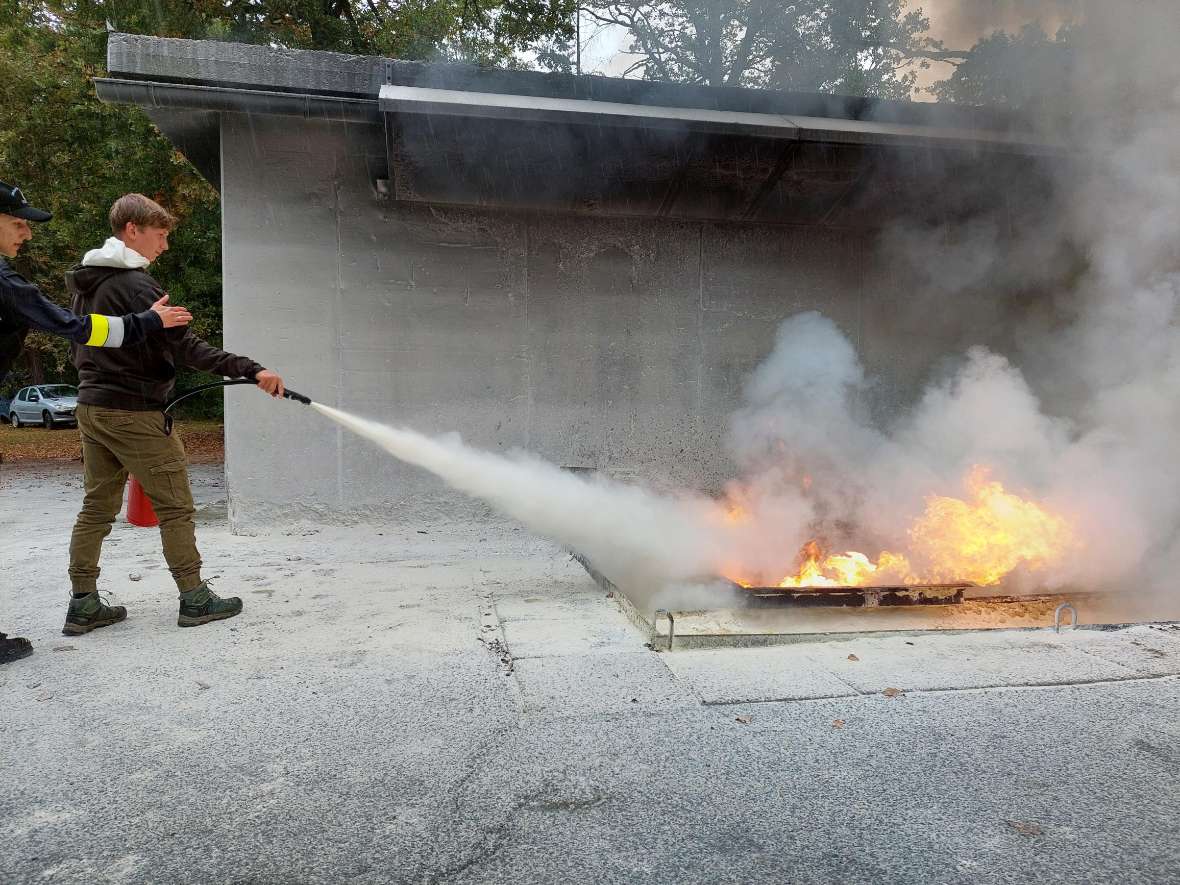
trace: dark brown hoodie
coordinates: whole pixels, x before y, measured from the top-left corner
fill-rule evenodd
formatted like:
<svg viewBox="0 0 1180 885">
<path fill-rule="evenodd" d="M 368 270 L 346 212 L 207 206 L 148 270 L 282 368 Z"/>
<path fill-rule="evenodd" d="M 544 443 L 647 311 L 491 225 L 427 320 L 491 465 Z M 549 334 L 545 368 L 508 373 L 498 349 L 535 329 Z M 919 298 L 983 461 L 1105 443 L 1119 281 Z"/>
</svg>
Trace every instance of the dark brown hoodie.
<svg viewBox="0 0 1180 885">
<path fill-rule="evenodd" d="M 115 349 L 73 344 L 73 361 L 79 373 L 79 403 L 135 411 L 161 410 L 174 392 L 176 367 L 183 366 L 234 378 L 253 378 L 264 368 L 251 359 L 221 351 L 198 338 L 186 327 L 176 327 L 148 337 L 142 344 Z M 121 315 L 146 310 L 166 292 L 144 269 L 148 262 L 113 237 L 102 249 L 89 252 L 81 265 L 67 273 L 66 279 L 75 312 Z"/>
</svg>

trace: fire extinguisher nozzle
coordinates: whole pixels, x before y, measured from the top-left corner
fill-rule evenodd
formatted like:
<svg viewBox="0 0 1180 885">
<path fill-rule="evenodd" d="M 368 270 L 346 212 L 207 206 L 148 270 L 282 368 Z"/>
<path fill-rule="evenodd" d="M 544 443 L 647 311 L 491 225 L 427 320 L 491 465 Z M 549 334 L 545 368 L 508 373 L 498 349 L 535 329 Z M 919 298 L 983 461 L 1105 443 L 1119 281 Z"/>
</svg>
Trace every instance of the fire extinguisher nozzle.
<svg viewBox="0 0 1180 885">
<path fill-rule="evenodd" d="M 284 397 L 303 404 L 306 405 L 311 405 L 312 399 L 289 389 L 286 389 L 284 393 Z"/>
</svg>

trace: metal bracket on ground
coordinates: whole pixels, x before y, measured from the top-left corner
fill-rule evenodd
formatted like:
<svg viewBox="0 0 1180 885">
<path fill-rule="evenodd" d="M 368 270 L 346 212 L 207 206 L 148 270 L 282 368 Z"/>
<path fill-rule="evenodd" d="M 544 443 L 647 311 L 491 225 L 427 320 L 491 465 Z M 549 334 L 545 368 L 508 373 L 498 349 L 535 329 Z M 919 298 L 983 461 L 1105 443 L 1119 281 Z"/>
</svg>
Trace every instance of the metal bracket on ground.
<svg viewBox="0 0 1180 885">
<path fill-rule="evenodd" d="M 1059 604 L 1054 611 L 1054 627 L 1055 633 L 1061 633 L 1061 618 L 1064 611 L 1068 610 L 1071 614 L 1071 622 L 1069 625 L 1071 629 L 1078 627 L 1078 613 L 1075 607 L 1069 601 Z"/>
<path fill-rule="evenodd" d="M 669 610 L 659 609 L 654 612 L 653 623 L 652 645 L 654 649 L 671 651 L 674 645 L 675 637 L 675 617 Z M 662 630 L 663 621 L 668 625 L 666 635 Z"/>
</svg>

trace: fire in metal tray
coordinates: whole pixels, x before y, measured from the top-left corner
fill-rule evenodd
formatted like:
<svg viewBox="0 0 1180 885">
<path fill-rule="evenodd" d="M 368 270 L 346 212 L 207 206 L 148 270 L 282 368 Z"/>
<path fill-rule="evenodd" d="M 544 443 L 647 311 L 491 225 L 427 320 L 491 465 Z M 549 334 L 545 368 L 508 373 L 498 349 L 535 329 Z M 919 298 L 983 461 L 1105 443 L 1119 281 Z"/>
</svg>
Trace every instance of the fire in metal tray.
<svg viewBox="0 0 1180 885">
<path fill-rule="evenodd" d="M 738 562 L 722 571 L 734 583 L 764 596 L 763 590 L 796 590 L 801 600 L 821 591 L 855 595 L 862 590 L 861 601 L 889 597 L 917 601 L 888 604 L 921 604 L 930 597 L 943 602 L 956 590 L 976 585 L 996 586 L 1017 569 L 1029 574 L 1043 574 L 1069 557 L 1078 546 L 1070 520 L 1039 502 L 1016 495 L 991 478 L 989 468 L 976 466 L 964 477 L 965 497 L 927 496 L 925 510 L 909 525 L 904 549 L 881 551 L 875 560 L 857 550 L 833 554 L 819 537 L 806 542 L 796 557 L 793 568 L 785 565 L 776 573 L 757 573 Z M 744 491 L 736 486 L 731 492 L 727 520 L 737 524 L 752 519 L 750 508 L 743 503 Z"/>
</svg>

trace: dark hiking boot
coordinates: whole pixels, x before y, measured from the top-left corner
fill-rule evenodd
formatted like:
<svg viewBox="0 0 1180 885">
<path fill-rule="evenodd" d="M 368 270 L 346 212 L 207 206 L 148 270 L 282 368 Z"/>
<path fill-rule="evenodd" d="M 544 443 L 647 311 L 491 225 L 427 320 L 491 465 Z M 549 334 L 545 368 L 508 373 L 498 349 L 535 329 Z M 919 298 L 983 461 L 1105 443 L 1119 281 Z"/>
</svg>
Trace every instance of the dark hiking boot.
<svg viewBox="0 0 1180 885">
<path fill-rule="evenodd" d="M 113 624 L 125 619 L 127 615 L 126 608 L 122 606 L 108 606 L 103 603 L 97 591 L 81 597 L 71 597 L 65 624 L 62 631 L 64 635 L 81 635 L 95 629 Z"/>
<path fill-rule="evenodd" d="M 218 620 L 230 618 L 239 614 L 243 608 L 241 600 L 237 597 L 221 598 L 211 591 L 206 581 L 192 590 L 180 594 L 178 627 L 191 627 Z"/>
<path fill-rule="evenodd" d="M 32 654 L 33 649 L 31 642 L 27 639 L 19 637 L 10 637 L 6 634 L 0 632 L 0 664 L 20 659 Z"/>
</svg>

